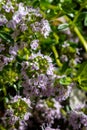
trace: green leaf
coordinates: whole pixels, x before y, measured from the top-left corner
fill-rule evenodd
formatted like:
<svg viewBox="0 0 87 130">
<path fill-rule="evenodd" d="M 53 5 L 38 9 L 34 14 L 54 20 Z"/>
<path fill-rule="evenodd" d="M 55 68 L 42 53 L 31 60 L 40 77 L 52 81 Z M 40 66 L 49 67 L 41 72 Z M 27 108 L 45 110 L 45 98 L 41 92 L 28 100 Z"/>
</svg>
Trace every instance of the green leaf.
<svg viewBox="0 0 87 130">
<path fill-rule="evenodd" d="M 87 14 L 87 11 L 84 11 L 80 13 L 78 19 L 80 21 L 86 21 L 84 20 Z"/>
<path fill-rule="evenodd" d="M 10 34 L 7 33 L 3 31 L 0 31 L 0 38 L 1 38 L 5 41 L 10 42 L 8 43 L 13 43 L 14 41 L 10 35 Z"/>
<path fill-rule="evenodd" d="M 87 79 L 83 81 L 82 80 L 80 86 L 82 90 L 87 91 Z"/>
<path fill-rule="evenodd" d="M 79 68 L 77 75 L 77 80 L 79 84 L 79 85 L 83 90 L 87 91 L 87 61 L 83 63 L 82 63 Z"/>
<path fill-rule="evenodd" d="M 49 108 L 53 108 L 54 103 L 52 101 L 48 100 L 47 99 L 46 104 L 47 104 Z"/>
<path fill-rule="evenodd" d="M 87 13 L 84 20 L 84 26 L 87 26 Z"/>
<path fill-rule="evenodd" d="M 52 45 L 55 41 L 55 40 L 50 38 L 49 36 L 48 38 L 44 39 L 40 39 L 41 44 L 48 45 Z"/>
<path fill-rule="evenodd" d="M 63 10 L 66 14 L 71 13 L 75 13 L 76 3 L 71 0 L 65 0 L 61 3 L 63 4 L 61 5 Z"/>
<path fill-rule="evenodd" d="M 65 24 L 61 24 L 58 26 L 58 30 L 64 30 L 68 28 L 69 26 L 69 24 L 67 23 L 63 23 Z"/>
<path fill-rule="evenodd" d="M 1 124 L 0 126 L 0 130 L 6 130 Z"/>
<path fill-rule="evenodd" d="M 59 80 L 60 84 L 65 85 L 69 85 L 71 82 L 72 81 L 70 77 L 65 77 L 63 78 L 62 78 Z"/>
<path fill-rule="evenodd" d="M 46 0 L 47 2 L 52 3 L 54 1 L 52 0 Z"/>
<path fill-rule="evenodd" d="M 83 79 L 85 76 L 87 79 L 87 61 L 83 63 L 82 63 L 79 68 L 77 73 L 77 77 L 79 77 Z"/>
<path fill-rule="evenodd" d="M 40 3 L 40 7 L 42 10 L 46 10 L 50 9 L 54 10 L 58 10 L 58 7 L 52 4 L 49 4 L 53 1 L 51 0 L 44 0 L 46 1 L 42 0 Z"/>
</svg>

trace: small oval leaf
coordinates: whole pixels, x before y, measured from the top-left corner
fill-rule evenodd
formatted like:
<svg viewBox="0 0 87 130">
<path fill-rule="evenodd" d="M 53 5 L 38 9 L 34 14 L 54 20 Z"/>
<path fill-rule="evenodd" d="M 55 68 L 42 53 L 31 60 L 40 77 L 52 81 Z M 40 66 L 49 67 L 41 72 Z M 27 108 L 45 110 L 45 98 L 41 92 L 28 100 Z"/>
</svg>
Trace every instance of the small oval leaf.
<svg viewBox="0 0 87 130">
<path fill-rule="evenodd" d="M 69 26 L 69 24 L 67 23 L 63 23 L 65 24 L 61 24 L 58 26 L 58 30 L 66 30 Z"/>
</svg>

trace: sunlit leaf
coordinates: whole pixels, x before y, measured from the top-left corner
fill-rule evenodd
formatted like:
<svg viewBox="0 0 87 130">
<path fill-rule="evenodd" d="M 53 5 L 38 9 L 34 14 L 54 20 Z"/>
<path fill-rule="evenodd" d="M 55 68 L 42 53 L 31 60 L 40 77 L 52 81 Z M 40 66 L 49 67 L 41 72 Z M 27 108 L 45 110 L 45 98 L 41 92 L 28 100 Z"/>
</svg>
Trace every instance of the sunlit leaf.
<svg viewBox="0 0 87 130">
<path fill-rule="evenodd" d="M 69 85 L 71 82 L 72 81 L 70 77 L 65 77 L 63 78 L 62 78 L 59 80 L 60 84 L 65 85 Z"/>
<path fill-rule="evenodd" d="M 69 26 L 69 24 L 67 23 L 63 23 L 65 24 L 61 24 L 58 26 L 58 30 L 66 30 Z"/>
</svg>

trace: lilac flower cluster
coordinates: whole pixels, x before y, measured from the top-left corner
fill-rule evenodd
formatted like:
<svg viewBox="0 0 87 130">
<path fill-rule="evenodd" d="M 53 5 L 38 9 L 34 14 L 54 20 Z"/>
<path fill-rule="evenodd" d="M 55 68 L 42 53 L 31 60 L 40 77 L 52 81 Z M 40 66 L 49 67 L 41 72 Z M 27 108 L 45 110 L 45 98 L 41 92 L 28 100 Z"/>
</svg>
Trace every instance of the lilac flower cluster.
<svg viewBox="0 0 87 130">
<path fill-rule="evenodd" d="M 39 102 L 37 103 L 35 108 L 36 110 L 34 114 L 36 114 L 33 116 L 38 116 L 36 117 L 38 121 L 39 122 L 44 124 L 45 123 L 46 123 L 50 126 L 53 124 L 55 119 L 60 119 L 62 115 L 61 114 L 61 109 L 62 107 L 60 103 L 54 99 L 51 99 L 51 101 L 49 100 L 45 101 L 43 100 L 39 100 Z M 38 114 L 41 113 L 41 115 Z M 39 118 L 37 117 L 39 116 Z"/>
<path fill-rule="evenodd" d="M 46 127 L 45 130 L 61 130 L 59 129 L 55 129 L 48 127 Z"/>
<path fill-rule="evenodd" d="M 12 99 L 7 106 L 7 109 L 3 117 L 2 118 L 3 123 L 8 130 L 9 127 L 10 130 L 13 129 L 11 130 L 16 129 L 22 130 L 25 126 L 26 128 L 27 124 L 26 121 L 29 120 L 30 116 L 31 116 L 31 112 L 28 111 L 31 110 L 31 102 L 29 98 L 28 99 L 24 98 L 23 98 L 20 96 L 16 96 L 12 98 Z M 17 126 L 17 123 L 19 123 L 19 126 Z"/>
<path fill-rule="evenodd" d="M 24 81 L 22 85 L 23 85 L 24 89 L 23 93 L 25 94 L 23 95 L 29 96 L 31 95 L 32 97 L 33 94 L 37 96 L 38 95 L 40 96 L 38 97 L 43 96 L 47 96 L 51 95 L 53 87 L 55 77 L 54 72 L 54 67 L 52 63 L 52 61 L 50 57 L 42 54 L 39 52 L 35 54 L 33 53 L 31 54 L 29 58 L 29 61 L 27 61 L 27 65 L 26 69 L 25 66 L 26 62 L 24 62 L 22 63 L 22 67 L 21 74 L 23 75 Z M 50 88 L 50 92 L 48 93 L 49 88 Z"/>
<path fill-rule="evenodd" d="M 86 116 L 83 112 L 77 111 L 71 111 L 69 114 L 69 124 L 73 129 L 74 130 L 78 130 L 84 127 L 86 127 L 87 129 L 87 114 Z"/>
<path fill-rule="evenodd" d="M 76 66 L 79 62 L 80 64 L 83 59 L 80 55 L 80 53 L 82 49 L 83 48 L 74 48 L 71 46 L 72 42 L 71 38 L 69 41 L 69 39 L 65 41 L 64 42 L 62 45 L 62 54 L 60 58 L 60 59 L 64 64 L 65 62 L 69 64 L 69 68 L 70 67 Z M 71 60 L 70 55 L 66 55 L 68 54 L 65 52 L 69 51 L 71 50 L 71 54 L 75 54 L 71 57 L 73 58 Z M 75 42 L 78 43 L 78 42 L 79 41 Z M 67 50 L 68 51 L 66 51 L 66 50 Z"/>
<path fill-rule="evenodd" d="M 30 6 L 26 6 L 24 3 L 20 2 L 18 4 L 16 0 L 6 0 L 1 4 L 0 15 L 0 25 L 3 29 L 1 33 L 2 33 L 0 41 L 0 86 L 1 84 L 0 92 L 3 92 L 4 97 L 8 99 L 5 105 L 5 111 L 1 117 L 1 122 L 0 126 L 8 130 L 26 130 L 29 128 L 34 129 L 30 126 L 36 125 L 33 123 L 39 124 L 35 129 L 39 130 L 62 130 L 60 124 L 61 120 L 65 121 L 63 125 L 67 124 L 67 128 L 64 130 L 69 130 L 69 128 L 73 130 L 78 130 L 83 128 L 87 128 L 87 115 L 82 111 L 76 110 L 72 110 L 68 106 L 71 104 L 63 105 L 69 98 L 75 84 L 71 80 L 67 81 L 67 73 L 63 74 L 59 73 L 59 67 L 56 67 L 54 58 L 50 57 L 48 52 L 41 50 L 42 45 L 41 38 L 44 42 L 49 37 L 52 30 L 49 21 L 43 17 L 41 13 L 39 8 L 34 8 Z M 62 46 L 62 50 L 65 53 L 60 56 L 61 63 L 68 63 L 71 68 L 79 62 L 80 63 L 82 59 L 79 57 L 80 49 L 75 50 L 74 60 L 69 60 L 70 56 L 65 51 L 70 49 L 70 44 L 66 41 Z M 9 88 L 13 89 L 11 94 Z M 7 37 L 11 37 L 8 41 Z M 3 30 L 6 30 L 4 35 Z M 55 124 L 55 120 L 58 122 Z M 56 35 L 54 32 L 54 36 Z M 66 80 L 64 83 L 64 79 Z"/>
<path fill-rule="evenodd" d="M 8 13 L 11 11 L 12 12 L 14 12 L 14 8 L 11 1 L 8 0 L 6 3 L 6 4 L 3 5 L 3 9 Z"/>
<path fill-rule="evenodd" d="M 27 62 L 23 62 L 22 65 L 21 73 L 23 77 L 24 82 L 23 80 L 22 85 L 24 87 L 23 92 L 26 97 L 32 97 L 32 95 L 40 96 L 38 97 L 40 98 L 44 96 L 45 97 L 54 97 L 55 95 L 56 100 L 60 101 L 60 102 L 67 99 L 69 96 L 69 95 L 71 92 L 73 84 L 72 84 L 69 86 L 65 87 L 61 85 L 59 85 L 58 81 L 61 76 L 57 76 L 55 73 L 55 68 L 52 62 L 52 60 L 49 56 L 41 54 L 40 52 L 36 53 L 32 53 L 30 56 L 28 61 Z"/>
<path fill-rule="evenodd" d="M 7 31 L 9 32 L 10 28 L 11 29 L 14 31 L 10 34 L 11 36 L 14 40 L 15 43 L 14 46 L 12 46 L 8 48 L 6 47 L 8 46 L 4 46 L 2 38 L 0 42 L 1 43 L 0 46 L 3 48 L 0 48 L 0 53 L 3 53 L 4 51 L 4 57 L 11 58 L 11 61 L 14 60 L 14 59 L 17 54 L 18 50 L 23 49 L 22 42 L 20 41 L 20 46 L 18 45 L 19 43 L 16 42 L 18 37 L 19 36 L 20 36 L 22 32 L 26 32 L 26 30 L 29 30 L 31 25 L 32 25 L 32 20 L 33 18 L 31 17 L 35 17 L 36 19 L 34 23 L 33 21 L 33 25 L 38 19 L 38 17 L 40 18 L 41 22 L 42 23 L 38 22 L 41 24 L 41 28 L 40 26 L 39 30 L 44 37 L 47 38 L 49 35 L 51 28 L 50 30 L 50 26 L 48 22 L 48 21 L 42 18 L 42 13 L 41 15 L 40 10 L 39 8 L 35 9 L 32 7 L 26 6 L 21 2 L 22 3 L 17 3 L 17 1 L 13 1 L 7 0 L 7 2 L 4 1 L 2 4 L 2 7 L 0 12 L 2 12 L 3 9 L 4 13 L 2 14 L 0 13 L 0 26 L 6 27 Z M 37 39 L 33 40 L 33 38 L 31 34 L 29 34 L 30 36 L 28 37 L 32 37 L 32 39 L 30 38 L 31 39 L 30 43 L 31 49 L 36 50 L 39 46 L 38 42 L 40 41 Z M 6 63 L 3 63 L 3 68 L 5 64 Z M 9 49 L 9 52 L 5 51 Z M 26 38 L 22 41 L 24 42 Z M 44 25 L 46 22 L 46 26 Z M 22 48 L 19 47 L 22 46 Z M 7 54 L 9 53 L 10 55 Z M 0 62 L 2 62 L 1 60 Z M 25 34 L 26 36 L 26 33 Z"/>
<path fill-rule="evenodd" d="M 40 32 L 46 39 L 48 37 L 50 32 L 51 32 L 51 29 L 47 20 L 43 19 L 42 18 L 41 22 L 36 22 L 33 24 L 31 24 L 32 30 L 35 32 Z"/>
</svg>

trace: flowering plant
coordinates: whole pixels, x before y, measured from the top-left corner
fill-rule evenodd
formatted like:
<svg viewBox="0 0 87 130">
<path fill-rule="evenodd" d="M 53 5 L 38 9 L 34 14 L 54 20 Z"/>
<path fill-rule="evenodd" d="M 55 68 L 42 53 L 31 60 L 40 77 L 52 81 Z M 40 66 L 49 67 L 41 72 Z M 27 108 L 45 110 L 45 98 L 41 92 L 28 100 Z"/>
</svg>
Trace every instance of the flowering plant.
<svg viewBox="0 0 87 130">
<path fill-rule="evenodd" d="M 87 130 L 87 107 L 86 103 L 87 81 L 87 74 L 86 76 L 87 68 L 87 39 L 86 35 L 87 19 L 87 12 L 85 11 L 87 8 L 87 1 L 77 0 L 78 1 L 70 0 L 44 0 L 28 0 L 24 1 L 16 0 L 9 0 L 3 1 L 1 0 L 0 3 L 0 105 L 0 130 L 57 130 Z M 72 8 L 69 7 L 72 6 Z"/>
</svg>

